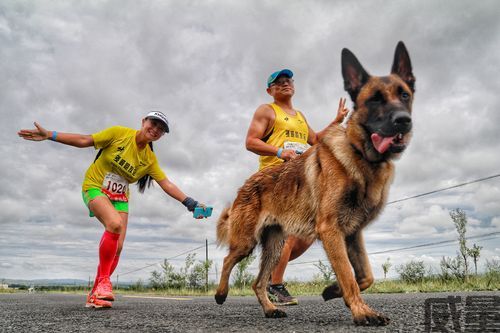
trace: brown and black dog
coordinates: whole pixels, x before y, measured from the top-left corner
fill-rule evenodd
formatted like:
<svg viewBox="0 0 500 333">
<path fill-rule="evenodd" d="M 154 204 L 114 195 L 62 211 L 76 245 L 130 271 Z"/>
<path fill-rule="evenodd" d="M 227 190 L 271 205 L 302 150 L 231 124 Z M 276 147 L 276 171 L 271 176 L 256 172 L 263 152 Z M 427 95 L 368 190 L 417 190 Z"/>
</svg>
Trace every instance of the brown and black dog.
<svg viewBox="0 0 500 333">
<path fill-rule="evenodd" d="M 286 313 L 279 309 L 268 299 L 266 288 L 272 271 L 279 259 L 284 241 L 289 234 L 308 240 L 321 240 L 338 281 L 324 290 L 323 295 L 324 300 L 343 296 L 346 305 L 350 308 L 355 323 L 359 325 L 387 325 L 390 319 L 372 310 L 363 300 L 360 293 L 374 282 L 361 230 L 377 217 L 384 207 L 394 174 L 394 165 L 392 160 L 400 156 L 409 142 L 412 125 L 411 114 L 415 80 L 409 56 L 403 43 L 399 42 L 396 48 L 391 74 L 383 77 L 370 76 L 352 53 L 346 49 L 342 49 L 342 71 L 345 88 L 354 103 L 353 112 L 345 128 L 341 125 L 331 125 L 317 144 L 312 147 L 301 156 L 278 166 L 265 169 L 251 176 L 240 189 L 233 204 L 222 212 L 217 225 L 217 242 L 229 245 L 229 254 L 225 257 L 220 281 L 215 297 L 218 304 L 224 303 L 228 293 L 230 272 L 236 264 L 250 254 L 256 245 L 260 243 L 262 247 L 260 270 L 253 287 L 266 317 L 285 317 Z"/>
</svg>

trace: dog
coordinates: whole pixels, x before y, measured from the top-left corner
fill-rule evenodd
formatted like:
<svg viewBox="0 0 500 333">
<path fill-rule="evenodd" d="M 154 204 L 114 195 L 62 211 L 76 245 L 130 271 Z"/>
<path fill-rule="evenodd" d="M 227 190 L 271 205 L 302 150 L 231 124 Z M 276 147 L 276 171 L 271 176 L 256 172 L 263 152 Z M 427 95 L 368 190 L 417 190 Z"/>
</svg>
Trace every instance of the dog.
<svg viewBox="0 0 500 333">
<path fill-rule="evenodd" d="M 252 286 L 266 317 L 276 318 L 286 317 L 286 313 L 270 302 L 266 289 L 272 271 L 277 264 L 286 236 L 291 235 L 310 241 L 319 239 L 322 243 L 336 276 L 337 281 L 324 289 L 323 296 L 325 300 L 342 297 L 351 311 L 355 325 L 383 326 L 389 324 L 389 318 L 371 309 L 363 300 L 360 293 L 371 285 L 374 281 L 363 239 L 362 230 L 379 215 L 386 203 L 390 186 L 394 175 L 394 160 L 400 156 L 410 142 L 412 125 L 412 105 L 415 88 L 415 80 L 409 55 L 403 42 L 398 42 L 390 75 L 381 77 L 369 75 L 352 52 L 347 49 L 342 50 L 342 72 L 345 89 L 351 97 L 354 106 L 345 127 L 337 124 L 329 125 L 320 141 L 297 158 L 277 166 L 264 169 L 251 176 L 238 191 L 237 196 L 232 205 L 223 210 L 217 224 L 217 243 L 228 245 L 229 252 L 224 261 L 219 285 L 214 298 L 218 304 L 223 304 L 228 294 L 230 272 L 236 264 L 251 253 L 258 243 L 262 248 L 259 273 Z"/>
</svg>

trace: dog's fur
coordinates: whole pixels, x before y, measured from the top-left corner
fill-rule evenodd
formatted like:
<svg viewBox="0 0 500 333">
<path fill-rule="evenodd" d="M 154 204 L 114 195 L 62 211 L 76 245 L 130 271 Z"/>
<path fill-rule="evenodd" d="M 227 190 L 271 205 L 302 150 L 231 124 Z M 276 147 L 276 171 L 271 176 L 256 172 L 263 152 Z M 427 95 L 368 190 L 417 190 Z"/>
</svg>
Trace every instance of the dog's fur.
<svg viewBox="0 0 500 333">
<path fill-rule="evenodd" d="M 331 125 L 317 144 L 312 147 L 301 156 L 278 166 L 267 168 L 251 176 L 240 189 L 232 206 L 224 210 L 219 219 L 217 227 L 217 238 L 220 243 L 229 245 L 229 254 L 225 257 L 220 282 L 215 297 L 217 303 L 222 304 L 227 297 L 229 276 L 234 265 L 250 254 L 259 242 L 262 247 L 260 271 L 252 287 L 267 317 L 286 317 L 285 313 L 269 301 L 266 290 L 270 275 L 279 260 L 282 247 L 287 236 L 292 235 L 311 241 L 317 239 L 321 240 L 338 281 L 324 290 L 323 295 L 325 300 L 343 296 L 346 305 L 351 309 L 354 322 L 361 325 L 387 325 L 389 319 L 371 309 L 361 298 L 360 291 L 369 287 L 374 281 L 363 240 L 362 229 L 377 217 L 384 207 L 394 172 L 393 160 L 399 156 L 408 144 L 411 133 L 411 109 L 415 82 L 408 53 L 403 43 L 399 42 L 396 49 L 391 74 L 383 77 L 370 76 L 348 49 L 342 49 L 342 70 L 345 88 L 354 103 L 354 108 L 346 128 L 339 125 Z"/>
</svg>

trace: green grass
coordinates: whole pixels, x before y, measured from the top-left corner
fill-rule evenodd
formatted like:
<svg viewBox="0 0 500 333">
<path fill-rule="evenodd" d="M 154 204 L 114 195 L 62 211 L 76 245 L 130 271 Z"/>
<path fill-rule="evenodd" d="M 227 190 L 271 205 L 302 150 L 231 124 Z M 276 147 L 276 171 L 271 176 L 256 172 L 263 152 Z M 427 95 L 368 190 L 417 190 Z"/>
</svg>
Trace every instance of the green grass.
<svg viewBox="0 0 500 333">
<path fill-rule="evenodd" d="M 0 289 L 0 294 L 15 293 L 16 291 L 16 289 L 12 289 L 10 288 L 8 289 Z"/>
<path fill-rule="evenodd" d="M 428 277 L 419 282 L 414 283 L 410 283 L 399 280 L 382 280 L 374 283 L 370 288 L 366 290 L 366 293 L 395 293 L 428 292 L 478 291 L 496 291 L 500 290 L 500 280 L 498 276 L 495 278 L 488 277 L 483 275 L 484 276 L 472 276 L 465 282 L 460 279 L 455 279 L 443 281 L 442 279 L 435 277 Z"/>
<path fill-rule="evenodd" d="M 363 292 L 368 294 L 385 293 L 407 293 L 430 292 L 484 291 L 500 291 L 500 274 L 493 274 L 473 276 L 469 277 L 467 282 L 457 279 L 443 280 L 438 277 L 426 277 L 420 282 L 411 283 L 398 280 L 381 279 L 376 281 L 370 288 Z M 133 295 L 170 296 L 213 296 L 215 293 L 216 286 L 210 285 L 208 291 L 197 289 L 174 289 L 156 290 L 144 287 L 138 289 L 122 288 L 115 288 L 116 294 Z M 287 287 L 291 294 L 296 296 L 313 295 L 320 295 L 328 284 L 322 281 L 301 282 L 297 281 L 288 281 Z M 80 287 L 65 287 L 57 288 L 51 287 L 48 291 L 41 288 L 36 288 L 38 292 L 62 292 L 83 294 L 87 292 L 86 288 Z M 250 286 L 243 288 L 230 288 L 229 294 L 233 296 L 253 296 L 254 292 Z M 0 289 L 0 293 L 26 292 L 26 290 L 4 289 Z"/>
<path fill-rule="evenodd" d="M 430 292 L 477 291 L 500 291 L 500 274 L 496 274 L 484 275 L 470 276 L 467 282 L 457 279 L 452 279 L 444 281 L 438 277 L 425 277 L 421 282 L 410 283 L 399 280 L 393 280 L 385 279 L 376 280 L 374 284 L 363 292 L 368 294 L 385 293 L 407 293 Z M 303 282 L 291 281 L 287 283 L 287 288 L 292 295 L 320 295 L 328 284 L 323 282 Z"/>
</svg>

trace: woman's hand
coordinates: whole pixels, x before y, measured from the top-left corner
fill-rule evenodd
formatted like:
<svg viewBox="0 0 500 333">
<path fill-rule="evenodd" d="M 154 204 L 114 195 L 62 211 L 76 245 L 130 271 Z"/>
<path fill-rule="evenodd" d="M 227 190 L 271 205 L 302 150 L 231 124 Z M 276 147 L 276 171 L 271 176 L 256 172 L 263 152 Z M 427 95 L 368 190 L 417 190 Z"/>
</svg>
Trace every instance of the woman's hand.
<svg viewBox="0 0 500 333">
<path fill-rule="evenodd" d="M 19 130 L 18 135 L 22 138 L 26 140 L 35 141 L 41 141 L 46 140 L 50 137 L 50 133 L 36 122 L 34 122 L 36 129 L 29 130 L 25 129 Z"/>
</svg>

